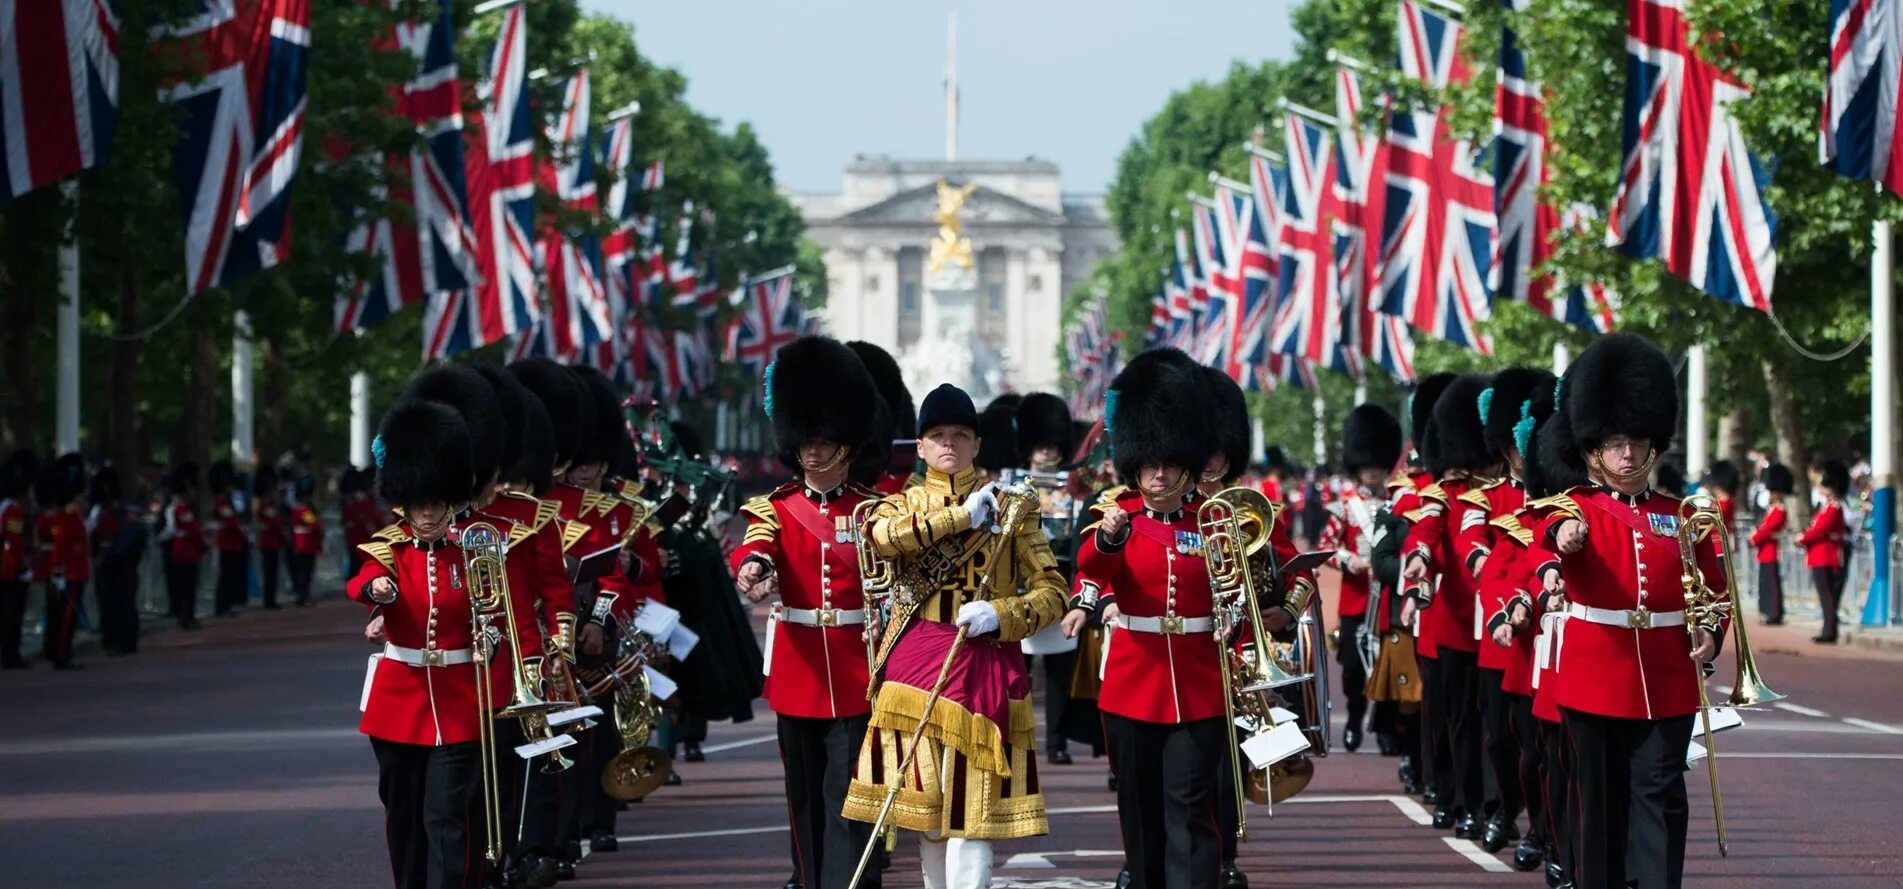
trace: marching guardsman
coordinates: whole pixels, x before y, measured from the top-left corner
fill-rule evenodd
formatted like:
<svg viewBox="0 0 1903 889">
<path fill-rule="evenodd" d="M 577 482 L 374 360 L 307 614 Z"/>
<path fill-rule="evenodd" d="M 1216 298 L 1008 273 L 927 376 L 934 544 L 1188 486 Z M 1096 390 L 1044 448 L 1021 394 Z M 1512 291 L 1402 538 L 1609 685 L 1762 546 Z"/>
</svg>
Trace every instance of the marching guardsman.
<svg viewBox="0 0 1903 889">
<path fill-rule="evenodd" d="M 236 610 L 248 599 L 249 535 L 245 502 L 230 461 L 220 460 L 212 463 L 207 472 L 207 485 L 211 489 L 210 520 L 205 526 L 218 553 L 218 573 L 214 594 L 214 612 L 217 617 L 234 617 Z"/>
<path fill-rule="evenodd" d="M 1491 481 L 1500 461 L 1487 449 L 1478 404 L 1490 381 L 1485 375 L 1464 375 L 1451 382 L 1436 400 L 1423 457 L 1438 481 L 1422 491 L 1423 513 L 1410 530 L 1405 546 L 1404 573 L 1412 584 L 1411 603 L 1419 616 L 1420 652 L 1433 666 L 1423 666 L 1428 705 L 1441 725 L 1451 768 L 1444 773 L 1436 769 L 1440 792 L 1433 823 L 1444 827 L 1450 816 L 1456 837 L 1480 840 L 1485 812 L 1479 702 L 1477 591 L 1473 572 L 1485 553 L 1471 547 L 1463 551 L 1457 538 L 1462 528 L 1485 523 L 1485 513 L 1462 500 L 1462 495 Z"/>
<path fill-rule="evenodd" d="M 848 470 L 858 452 L 891 433 L 875 421 L 877 388 L 854 351 L 829 338 L 808 336 L 785 346 L 765 374 L 764 402 L 773 424 L 780 458 L 796 479 L 741 506 L 748 528 L 732 557 L 737 590 L 752 603 L 776 596 L 767 625 L 765 697 L 777 718 L 796 873 L 787 885 L 818 889 L 845 887 L 870 836 L 870 825 L 842 816 L 853 760 L 864 740 L 870 716 L 867 606 L 861 589 L 852 519 L 855 508 L 879 493 L 848 481 Z M 880 873 L 873 867 L 859 885 L 878 887 Z"/>
<path fill-rule="evenodd" d="M 282 500 L 283 495 L 275 468 L 267 463 L 259 466 L 253 480 L 255 508 L 257 523 L 257 547 L 259 558 L 264 607 L 273 610 L 280 608 L 278 596 L 287 528 L 287 512 Z"/>
<path fill-rule="evenodd" d="M 162 523 L 158 540 L 166 549 L 166 584 L 169 603 L 175 617 L 183 629 L 194 630 L 202 626 L 196 617 L 199 568 L 208 547 L 192 501 L 199 482 L 199 473 L 195 464 L 183 463 L 175 467 L 169 480 L 170 498 L 162 513 Z"/>
<path fill-rule="evenodd" d="M 1435 808 L 1434 825 L 1441 828 L 1452 827 L 1451 794 L 1443 801 L 1441 784 L 1443 774 L 1451 778 L 1452 768 L 1444 714 L 1434 709 L 1427 693 L 1428 679 L 1436 654 L 1431 637 L 1422 638 L 1422 623 L 1416 619 L 1416 591 L 1425 581 L 1409 580 L 1404 569 L 1398 572 L 1393 606 L 1399 610 L 1394 624 L 1404 632 L 1391 635 L 1377 663 L 1377 673 L 1385 682 L 1375 684 L 1379 694 L 1405 701 L 1410 696 L 1402 677 L 1413 678 L 1420 726 L 1419 754 L 1411 764 L 1404 756 L 1399 776 L 1405 791 L 1422 795 L 1424 804 Z M 1441 394 L 1458 376 L 1452 373 L 1439 373 L 1418 381 L 1407 401 L 1405 413 L 1410 446 L 1408 467 L 1389 482 L 1391 514 L 1407 523 L 1400 538 L 1393 541 L 1397 558 L 1405 565 L 1410 533 L 1418 522 L 1445 511 L 1433 474 L 1427 468 L 1433 409 Z M 1431 500 L 1422 496 L 1431 490 L 1437 495 Z M 1385 556 L 1377 546 L 1377 562 Z"/>
<path fill-rule="evenodd" d="M 401 509 L 403 518 L 360 546 L 363 568 L 347 583 L 346 594 L 380 614 L 385 642 L 381 655 L 373 658 L 363 695 L 361 731 L 368 735 L 379 766 L 379 795 L 386 809 L 386 836 L 396 885 L 405 889 L 461 889 L 482 879 L 485 832 L 470 822 L 483 798 L 485 759 L 498 751 L 482 749 L 483 721 L 492 718 L 480 705 L 477 660 L 490 660 L 488 693 L 495 707 L 508 703 L 512 689 L 509 647 L 522 641 L 502 637 L 507 625 L 498 621 L 479 639 L 471 586 L 459 544 L 460 525 L 477 483 L 469 427 L 452 408 L 433 402 L 404 397 L 384 417 L 373 449 L 378 463 L 377 484 L 384 499 Z"/>
<path fill-rule="evenodd" d="M 315 478 L 307 473 L 299 476 L 291 487 L 291 497 L 288 516 L 291 541 L 286 559 L 295 605 L 306 607 L 312 605 L 312 587 L 316 558 L 323 552 L 324 536 L 324 525 L 315 501 L 316 491 Z M 353 554 L 351 563 L 361 567 L 361 559 Z M 358 478 L 366 485 L 369 475 L 359 474 Z"/>
<path fill-rule="evenodd" d="M 1462 492 L 1462 521 L 1454 539 L 1454 551 L 1468 566 L 1475 588 L 1475 631 L 1482 635 L 1479 656 L 1479 705 L 1481 709 L 1482 780 L 1486 826 L 1481 835 L 1481 847 L 1494 854 L 1520 838 L 1519 811 L 1528 812 L 1530 825 L 1540 823 L 1540 799 L 1535 785 L 1520 781 L 1520 762 L 1534 768 L 1536 744 L 1529 673 L 1518 668 L 1532 656 L 1532 627 L 1533 597 L 1524 592 L 1519 564 L 1524 544 L 1520 539 L 1533 537 L 1516 518 L 1526 503 L 1526 483 L 1522 478 L 1523 456 L 1512 435 L 1523 416 L 1530 426 L 1530 401 L 1539 389 L 1553 397 L 1553 373 L 1539 367 L 1508 367 L 1497 374 L 1478 400 L 1487 455 L 1506 470 L 1495 479 Z M 1517 691 L 1507 689 L 1508 670 L 1516 670 L 1527 683 Z"/>
<path fill-rule="evenodd" d="M 894 596 L 893 613 L 878 644 L 873 673 L 879 686 L 867 737 L 858 755 L 844 813 L 851 820 L 877 822 L 889 789 L 898 792 L 890 823 L 921 834 L 920 855 L 928 888 L 969 889 L 990 885 L 993 840 L 1042 835 L 1049 831 L 1037 775 L 1035 724 L 1022 654 L 1016 644 L 1057 620 L 1064 607 L 1064 585 L 1042 529 L 1030 516 L 1019 527 L 1004 529 L 998 494 L 977 484 L 972 462 L 979 447 L 977 413 L 967 393 L 947 383 L 933 390 L 920 405 L 917 450 L 928 468 L 923 482 L 882 500 L 859 531 L 862 545 L 893 564 L 898 577 L 917 579 L 916 600 Z M 924 707 L 949 658 L 959 681 L 947 688 L 929 714 Z M 901 773 L 898 768 L 908 749 L 916 752 L 911 770 Z M 963 648 L 951 648 L 961 626 L 968 636 Z M 905 742 L 923 724 L 916 749 Z"/>
<path fill-rule="evenodd" d="M 1024 396 L 1015 393 L 1006 393 L 995 398 L 980 412 L 978 431 L 982 445 L 974 460 L 974 465 L 978 471 L 980 484 L 1000 479 L 1006 470 L 1019 467 L 1019 454 L 1015 438 L 1015 413 Z"/>
<path fill-rule="evenodd" d="M 340 497 L 339 510 L 349 561 L 347 568 L 353 577 L 361 566 L 360 546 L 371 539 L 376 532 L 387 524 L 388 513 L 378 503 L 372 484 L 375 476 L 374 469 L 349 467 L 340 476 L 337 487 Z"/>
<path fill-rule="evenodd" d="M 1070 411 L 1061 397 L 1048 393 L 1029 393 L 1018 403 L 1012 416 L 1016 453 L 1015 466 L 1037 473 L 1060 473 L 1073 448 Z M 1065 727 L 1078 719 L 1065 717 L 1071 703 L 1069 693 L 1077 667 L 1077 640 L 1054 624 L 1022 642 L 1024 653 L 1040 659 L 1045 687 L 1044 712 L 1047 760 L 1053 764 L 1072 764 Z M 1061 573 L 1068 578 L 1074 574 L 1073 545 L 1069 538 L 1071 513 L 1068 492 L 1060 487 L 1052 491 L 1040 486 L 1046 530 Z"/>
<path fill-rule="evenodd" d="M 1382 534 L 1379 520 L 1387 505 L 1383 484 L 1389 480 L 1399 460 L 1402 445 L 1400 425 L 1384 407 L 1367 403 L 1352 410 L 1342 425 L 1341 463 L 1352 484 L 1330 508 L 1330 517 L 1320 545 L 1335 553 L 1332 564 L 1341 574 L 1337 606 L 1339 642 L 1337 652 L 1347 713 L 1342 745 L 1351 753 L 1361 746 L 1368 703 L 1366 688 L 1382 635 L 1381 621 L 1370 617 L 1370 605 L 1377 587 L 1372 570 L 1373 548 Z M 1398 754 L 1392 713 L 1373 721 L 1382 754 Z"/>
<path fill-rule="evenodd" d="M 1343 425 L 1342 458 L 1354 476 L 1361 496 L 1371 503 L 1373 514 L 1370 530 L 1352 533 L 1368 537 L 1365 573 L 1369 597 L 1364 618 L 1358 660 L 1368 668 L 1365 695 L 1373 705 L 1369 729 L 1375 733 L 1382 754 L 1401 757 L 1398 775 L 1405 793 L 1418 794 L 1423 733 L 1420 714 L 1422 685 L 1414 651 L 1414 634 L 1401 620 L 1401 551 L 1409 525 L 1396 506 L 1403 497 L 1413 497 L 1413 482 L 1398 464 L 1404 447 L 1400 422 L 1378 405 L 1361 405 L 1351 412 Z M 1355 512 L 1344 511 L 1344 517 L 1355 517 Z M 1350 575 L 1344 574 L 1344 589 Z"/>
<path fill-rule="evenodd" d="M 1764 471 L 1764 484 L 1769 500 L 1769 506 L 1750 538 L 1758 570 L 1758 598 L 1762 620 L 1765 625 L 1782 625 L 1784 611 L 1781 578 L 1781 536 L 1789 524 L 1786 502 L 1793 492 L 1794 476 L 1788 467 L 1780 463 L 1773 463 Z"/>
<path fill-rule="evenodd" d="M 46 582 L 44 613 L 46 631 L 44 655 L 56 669 L 79 669 L 79 665 L 72 663 L 73 643 L 80 604 L 91 575 L 91 540 L 82 510 L 87 478 L 83 459 L 78 453 L 65 454 L 41 469 L 35 484 L 35 498 L 41 510 L 33 533 L 40 553 L 34 574 Z"/>
<path fill-rule="evenodd" d="M 903 374 L 890 354 L 880 346 L 864 341 L 851 341 L 846 344 L 860 359 L 875 383 L 889 423 L 891 446 L 887 453 L 911 453 L 909 438 L 916 431 L 917 417 L 915 403 L 904 381 Z M 886 465 L 878 467 L 877 482 L 873 486 L 883 495 L 897 493 L 922 477 L 908 467 L 893 469 L 889 460 Z M 907 441 L 907 446 L 902 452 L 893 450 L 900 441 Z"/>
<path fill-rule="evenodd" d="M 1812 485 L 1819 503 L 1810 524 L 1796 541 L 1806 551 L 1806 565 L 1811 571 L 1823 618 L 1822 632 L 1812 640 L 1822 644 L 1835 644 L 1838 640 L 1839 611 L 1845 579 L 1849 530 L 1844 513 L 1843 499 L 1849 491 L 1850 478 L 1847 466 L 1834 458 L 1811 466 Z"/>
<path fill-rule="evenodd" d="M 1659 453 L 1669 448 L 1677 425 L 1677 390 L 1671 360 L 1643 338 L 1613 333 L 1597 341 L 1580 355 L 1561 382 L 1560 400 L 1576 451 L 1596 473 L 1600 487 L 1574 488 L 1550 501 L 1557 515 L 1540 530 L 1557 553 L 1569 621 L 1558 652 L 1557 701 L 1573 752 L 1577 854 L 1574 881 L 1582 889 L 1616 889 L 1630 885 L 1674 889 L 1682 885 L 1688 813 L 1684 773 L 1686 753 L 1700 699 L 1701 665 L 1713 659 L 1724 625 L 1719 619 L 1688 628 L 1678 532 L 1681 502 L 1651 490 L 1647 477 Z M 1698 541 L 1696 557 L 1706 581 L 1722 596 L 1725 572 L 1719 569 L 1713 540 Z"/>
<path fill-rule="evenodd" d="M 29 521 L 33 512 L 30 497 L 36 461 L 30 452 L 18 451 L 11 455 L 4 465 L 0 465 L 0 669 L 26 669 L 32 665 L 20 653 L 28 586 L 33 577 L 33 553 Z"/>
<path fill-rule="evenodd" d="M 126 497 L 116 469 L 106 465 L 94 473 L 87 496 L 91 509 L 88 520 L 96 562 L 94 577 L 95 596 L 98 603 L 101 646 L 107 653 L 121 655 L 136 653 L 140 629 L 137 602 L 139 583 L 139 563 L 143 559 L 148 532 L 144 505 Z"/>
<path fill-rule="evenodd" d="M 1726 529 L 1735 532 L 1736 522 L 1737 497 L 1741 483 L 1741 476 L 1736 464 L 1723 458 L 1712 463 L 1707 469 L 1699 490 L 1716 500 Z"/>
<path fill-rule="evenodd" d="M 1532 628 L 1535 606 L 1526 580 L 1532 573 L 1522 560 L 1531 536 L 1518 519 L 1525 505 L 1524 450 L 1516 439 L 1516 429 L 1532 427 L 1531 401 L 1542 398 L 1549 402 L 1555 378 L 1548 370 L 1514 366 L 1498 373 L 1480 400 L 1485 447 L 1506 469 L 1500 478 L 1462 494 L 1463 517 L 1455 549 L 1471 558 L 1478 599 L 1477 629 L 1483 637 L 1478 652 L 1481 732 L 1484 760 L 1486 823 L 1480 844 L 1493 853 L 1521 837 L 1516 821 L 1523 810 L 1528 814 L 1530 838 L 1536 838 L 1542 821 L 1538 776 L 1538 740 L 1531 699 Z M 1524 844 L 1529 852 L 1540 846 Z"/>
</svg>

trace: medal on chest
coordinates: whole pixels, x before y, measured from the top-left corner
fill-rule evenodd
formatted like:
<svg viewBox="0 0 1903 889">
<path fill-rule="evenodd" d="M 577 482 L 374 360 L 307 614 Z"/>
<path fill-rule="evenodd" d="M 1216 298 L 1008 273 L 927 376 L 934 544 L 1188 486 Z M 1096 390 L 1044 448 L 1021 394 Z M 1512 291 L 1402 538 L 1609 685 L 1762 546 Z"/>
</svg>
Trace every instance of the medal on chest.
<svg viewBox="0 0 1903 889">
<path fill-rule="evenodd" d="M 835 542 L 841 544 L 856 543 L 856 536 L 848 516 L 839 516 L 834 518 L 835 532 Z"/>
<path fill-rule="evenodd" d="M 459 566 L 452 561 L 449 566 L 450 582 L 451 588 L 455 590 L 462 590 Z"/>
<path fill-rule="evenodd" d="M 1203 540 L 1201 533 L 1180 530 L 1175 532 L 1175 549 L 1179 554 L 1188 555 L 1201 555 Z"/>
<path fill-rule="evenodd" d="M 1649 513 L 1648 517 L 1651 529 L 1657 535 L 1667 537 L 1676 537 L 1678 532 L 1679 520 L 1677 516 L 1660 513 Z"/>
</svg>

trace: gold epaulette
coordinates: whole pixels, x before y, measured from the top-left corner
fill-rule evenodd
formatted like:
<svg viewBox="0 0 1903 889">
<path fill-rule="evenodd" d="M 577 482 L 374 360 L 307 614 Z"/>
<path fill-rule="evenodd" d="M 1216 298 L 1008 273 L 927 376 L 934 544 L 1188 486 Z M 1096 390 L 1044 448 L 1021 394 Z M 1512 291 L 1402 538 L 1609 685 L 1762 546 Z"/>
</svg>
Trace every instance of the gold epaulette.
<svg viewBox="0 0 1903 889">
<path fill-rule="evenodd" d="M 779 522 L 776 511 L 772 505 L 771 495 L 760 495 L 749 499 L 741 507 L 741 512 L 756 519 L 762 524 L 770 526 L 774 530 L 778 530 Z"/>
<path fill-rule="evenodd" d="M 847 489 L 849 492 L 857 494 L 863 498 L 870 499 L 878 499 L 883 496 L 876 488 L 855 482 L 848 482 Z"/>
<path fill-rule="evenodd" d="M 1507 533 L 1523 546 L 1530 546 L 1533 540 L 1533 533 L 1524 527 L 1517 515 L 1508 514 L 1495 517 L 1488 522 L 1493 526 L 1501 529 Z"/>
<path fill-rule="evenodd" d="M 532 535 L 536 530 L 535 526 L 522 523 L 511 523 L 508 535 L 508 545 L 511 549 Z"/>
<path fill-rule="evenodd" d="M 1551 496 L 1530 501 L 1526 506 L 1526 510 L 1556 510 L 1564 513 L 1575 520 L 1584 520 L 1583 512 L 1577 502 L 1571 497 L 1569 491 Z"/>
<path fill-rule="evenodd" d="M 1404 472 L 1397 471 L 1385 484 L 1385 488 L 1391 491 L 1406 488 L 1413 488 L 1413 482 L 1411 478 Z"/>
<path fill-rule="evenodd" d="M 1490 485 L 1484 488 L 1470 488 L 1459 495 L 1458 499 L 1462 502 L 1485 509 L 1491 509 L 1492 503 L 1485 491 L 1493 486 Z"/>
<path fill-rule="evenodd" d="M 612 507 L 613 503 L 609 495 L 598 491 L 590 490 L 583 490 L 580 504 L 579 515 L 584 516 L 593 513 L 605 515 Z"/>
<path fill-rule="evenodd" d="M 374 539 L 385 541 L 391 544 L 405 542 L 411 539 L 411 535 L 400 522 L 388 526 L 376 532 L 372 535 Z"/>
<path fill-rule="evenodd" d="M 1444 506 L 1448 505 L 1448 499 L 1445 491 L 1438 482 L 1433 482 L 1418 491 L 1418 495 L 1421 499 L 1434 501 Z"/>
<path fill-rule="evenodd" d="M 1117 485 L 1105 489 L 1100 495 L 1098 499 L 1087 508 L 1087 512 L 1093 517 L 1079 532 L 1079 536 L 1095 529 L 1100 522 L 1104 511 L 1109 508 L 1115 507 L 1117 499 L 1130 490 L 1127 486 Z"/>
<path fill-rule="evenodd" d="M 562 544 L 564 551 L 569 550 L 587 534 L 590 529 L 587 524 L 577 521 L 565 521 L 562 530 Z"/>
<path fill-rule="evenodd" d="M 394 574 L 396 570 L 395 560 L 392 545 L 382 540 L 373 540 L 358 545 L 359 551 L 374 559 L 388 571 Z"/>
<path fill-rule="evenodd" d="M 625 499 L 634 500 L 641 499 L 643 492 L 642 486 L 629 479 L 623 478 L 616 479 L 618 495 Z"/>
</svg>

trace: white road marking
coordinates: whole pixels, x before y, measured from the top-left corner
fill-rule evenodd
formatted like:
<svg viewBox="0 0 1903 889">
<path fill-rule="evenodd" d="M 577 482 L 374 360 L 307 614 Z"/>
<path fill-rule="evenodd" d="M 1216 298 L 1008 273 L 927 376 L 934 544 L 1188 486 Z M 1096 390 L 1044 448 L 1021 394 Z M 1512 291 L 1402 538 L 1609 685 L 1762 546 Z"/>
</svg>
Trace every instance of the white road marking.
<svg viewBox="0 0 1903 889">
<path fill-rule="evenodd" d="M 623 836 L 617 838 L 622 844 L 631 843 L 654 842 L 670 840 L 761 834 L 787 831 L 790 827 L 782 825 L 664 834 Z"/>
<path fill-rule="evenodd" d="M 1027 869 L 1053 869 L 1057 866 L 1047 859 L 1054 856 L 1063 856 L 1083 858 L 1088 857 L 1121 857 L 1124 853 L 1120 850 L 1074 850 L 1070 851 L 1051 851 L 1014 854 L 1000 869 L 1022 868 Z"/>
<path fill-rule="evenodd" d="M 1508 865 L 1482 849 L 1470 840 L 1451 837 L 1442 837 L 1443 841 L 1451 848 L 1486 871 L 1498 873 L 1508 872 L 1512 869 Z"/>
<path fill-rule="evenodd" d="M 777 741 L 777 735 L 767 735 L 716 744 L 702 746 L 702 753 L 710 753 L 736 749 L 759 744 Z"/>
<path fill-rule="evenodd" d="M 1842 719 L 1844 723 L 1884 734 L 1903 735 L 1903 728 L 1895 726 L 1852 717 Z"/>
<path fill-rule="evenodd" d="M 1401 795 L 1388 796 L 1389 801 L 1406 816 L 1417 825 L 1431 825 L 1432 817 L 1422 804 L 1409 796 Z"/>
<path fill-rule="evenodd" d="M 1903 760 L 1903 754 L 1875 753 L 1827 753 L 1805 752 L 1720 752 L 1721 759 L 1786 759 L 1809 760 Z"/>
<path fill-rule="evenodd" d="M 1872 734 L 1872 729 L 1836 722 L 1820 722 L 1806 721 L 1800 722 L 1753 719 L 1746 728 L 1736 730 L 1755 734 L 1762 732 L 1843 734 Z"/>
<path fill-rule="evenodd" d="M 1783 711 L 1816 718 L 1828 718 L 1829 714 L 1822 711 L 1783 701 L 1776 701 L 1771 706 Z"/>
</svg>

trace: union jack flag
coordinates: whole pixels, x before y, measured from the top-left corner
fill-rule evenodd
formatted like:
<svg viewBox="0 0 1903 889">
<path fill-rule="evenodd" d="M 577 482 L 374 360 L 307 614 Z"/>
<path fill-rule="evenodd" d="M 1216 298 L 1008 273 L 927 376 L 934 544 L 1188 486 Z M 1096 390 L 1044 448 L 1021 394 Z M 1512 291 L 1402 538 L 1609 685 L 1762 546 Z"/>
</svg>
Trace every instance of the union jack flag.
<svg viewBox="0 0 1903 889">
<path fill-rule="evenodd" d="M 1335 256 L 1336 222 L 1340 212 L 1332 134 L 1313 121 L 1292 112 L 1283 115 L 1289 180 L 1279 226 L 1280 294 L 1271 344 L 1272 351 L 1300 357 L 1305 363 L 1358 377 L 1359 361 L 1344 341 L 1344 332 L 1350 328 L 1342 300 Z"/>
<path fill-rule="evenodd" d="M 1275 302 L 1277 265 L 1265 234 L 1263 215 L 1249 186 L 1231 186 L 1226 180 L 1217 184 L 1216 193 L 1219 238 L 1230 266 L 1227 282 L 1231 288 L 1234 307 L 1226 365 L 1216 365 L 1241 385 L 1253 378 L 1247 368 L 1267 356 L 1270 315 Z"/>
<path fill-rule="evenodd" d="M 671 304 L 678 307 L 691 307 L 701 310 L 710 309 L 700 305 L 699 274 L 693 260 L 691 246 L 694 223 L 694 203 L 688 200 L 682 207 L 682 212 L 677 221 L 676 242 L 673 259 L 666 267 L 666 281 L 674 286 Z"/>
<path fill-rule="evenodd" d="M 1730 106 L 1752 92 L 1697 55 L 1681 0 L 1629 0 L 1622 173 L 1608 224 L 1608 240 L 1630 257 L 1663 259 L 1669 272 L 1719 299 L 1768 312 L 1776 268 L 1775 221 L 1762 191 L 1769 179 L 1746 144 Z"/>
<path fill-rule="evenodd" d="M 1254 367 L 1254 388 L 1264 392 L 1273 392 L 1282 386 L 1313 391 L 1318 386 L 1312 366 L 1297 356 L 1273 353 L 1263 362 Z"/>
<path fill-rule="evenodd" d="M 1558 275 L 1554 280 L 1557 296 L 1552 302 L 1555 310 L 1554 317 L 1569 324 L 1602 334 L 1614 331 L 1618 324 L 1619 294 L 1603 282 L 1573 283 Z M 1597 209 L 1582 203 L 1573 205 L 1560 215 L 1559 224 L 1562 229 L 1583 237 L 1603 226 Z"/>
<path fill-rule="evenodd" d="M 544 225 L 537 251 L 545 270 L 548 290 L 544 316 L 525 334 L 518 338 L 515 358 L 539 355 L 566 361 L 576 358 L 583 351 L 612 340 L 614 330 L 606 282 L 603 278 L 600 239 L 592 235 L 571 236 L 551 222 Z M 568 211 L 593 217 L 599 209 L 589 117 L 591 94 L 588 70 L 582 67 L 565 86 L 563 107 L 549 136 L 558 161 L 538 160 L 538 179 L 543 190 L 553 193 Z"/>
<path fill-rule="evenodd" d="M 1832 0 L 1828 82 L 1824 98 L 1820 153 L 1822 162 L 1848 178 L 1873 180 L 1893 193 L 1903 193 L 1903 163 L 1896 163 L 1903 151 L 1898 139 L 1897 115 L 1899 83 L 1903 78 L 1903 11 L 1895 0 Z"/>
<path fill-rule="evenodd" d="M 173 163 L 185 230 L 187 292 L 193 294 L 271 267 L 288 258 L 291 249 L 289 188 L 299 160 L 305 117 L 310 36 L 309 0 L 203 0 L 196 15 L 177 25 L 153 29 L 151 36 L 161 51 L 188 62 L 193 78 L 162 89 L 161 98 L 177 105 L 181 111 L 180 137 L 173 147 Z"/>
<path fill-rule="evenodd" d="M 1232 359 L 1235 333 L 1238 325 L 1241 283 L 1231 262 L 1220 233 L 1221 212 L 1215 200 L 1198 199 L 1191 207 L 1191 236 L 1206 298 L 1196 327 L 1193 356 L 1199 363 L 1226 369 Z"/>
<path fill-rule="evenodd" d="M 738 292 L 741 299 L 739 312 L 729 324 L 725 355 L 727 361 L 738 363 L 746 375 L 756 378 L 763 377 L 766 367 L 774 361 L 780 349 L 800 336 L 804 313 L 793 289 L 793 269 L 787 268 L 771 275 L 745 283 Z"/>
<path fill-rule="evenodd" d="M 118 90 L 118 24 L 111 0 L 0 0 L 0 183 L 0 202 L 108 161 L 116 122 Z"/>
<path fill-rule="evenodd" d="M 1070 403 L 1073 414 L 1081 419 L 1094 419 L 1100 411 L 1105 392 L 1118 370 L 1115 336 L 1109 332 L 1107 298 L 1099 293 L 1087 308 L 1082 311 L 1067 335 L 1067 354 L 1079 385 L 1071 392 Z"/>
<path fill-rule="evenodd" d="M 527 77 L 524 8 L 520 4 L 506 9 L 486 77 L 477 88 L 483 107 L 473 115 L 465 145 L 465 169 L 482 283 L 466 292 L 451 291 L 432 296 L 426 319 L 426 357 L 440 358 L 516 335 L 531 328 L 541 313 L 534 240 L 535 161 L 533 155 L 533 124 L 526 96 Z"/>
<path fill-rule="evenodd" d="M 1497 251 L 1494 258 L 1491 287 L 1501 297 L 1525 302 L 1539 313 L 1557 318 L 1551 298 L 1552 279 L 1538 270 L 1553 255 L 1553 240 L 1558 230 L 1558 211 L 1539 197 L 1540 188 L 1549 181 L 1546 162 L 1547 132 L 1542 86 L 1527 79 L 1525 53 L 1517 46 L 1517 36 L 1509 24 L 1503 24 L 1496 95 L 1495 208 L 1498 219 Z M 1501 0 L 1509 13 L 1526 8 L 1528 0 Z"/>
<path fill-rule="evenodd" d="M 449 6 L 443 3 L 436 21 L 400 23 L 394 27 L 390 48 L 411 53 L 418 62 L 418 76 L 394 91 L 398 108 L 426 139 L 426 145 L 409 153 L 389 156 L 385 166 L 405 173 L 392 178 L 408 181 L 396 187 L 390 199 L 413 208 L 415 221 L 386 218 L 365 220 L 347 239 L 349 249 L 381 258 L 378 275 L 355 283 L 336 303 L 336 329 L 341 332 L 366 327 L 409 305 L 422 302 L 430 293 L 467 288 L 482 278 L 475 265 L 478 250 L 470 224 L 464 170 L 461 94 L 453 48 L 455 32 Z"/>
<path fill-rule="evenodd" d="M 1151 301 L 1151 317 L 1142 342 L 1145 349 L 1161 346 L 1168 336 L 1171 317 L 1169 306 L 1169 297 L 1166 284 L 1159 284 L 1159 289 Z M 1166 283 L 1169 276 L 1165 274 Z"/>
<path fill-rule="evenodd" d="M 1186 230 L 1180 228 L 1175 231 L 1174 242 L 1175 255 L 1170 276 L 1166 284 L 1166 293 L 1169 299 L 1170 329 L 1165 341 L 1169 345 L 1190 354 L 1195 348 L 1198 324 L 1203 309 L 1207 302 L 1207 291 L 1203 283 L 1196 255 L 1190 246 L 1190 237 Z"/>
<path fill-rule="evenodd" d="M 1416 328 L 1444 340 L 1490 354 L 1490 345 L 1476 327 L 1489 316 L 1487 285 L 1493 249 L 1494 212 L 1492 178 L 1478 166 L 1475 147 L 1453 135 L 1448 120 L 1452 109 L 1444 104 L 1432 110 L 1391 109 L 1389 120 L 1390 147 L 1386 183 L 1386 222 L 1382 233 L 1381 311 L 1404 318 Z M 1466 82 L 1471 73 L 1461 58 L 1462 24 L 1410 0 L 1400 0 L 1398 30 L 1398 66 L 1405 76 L 1438 88 Z"/>
<path fill-rule="evenodd" d="M 1336 115 L 1339 122 L 1336 191 L 1342 209 L 1336 237 L 1335 260 L 1343 304 L 1348 318 L 1353 319 L 1348 335 L 1353 341 L 1352 350 L 1401 382 L 1414 379 L 1412 336 L 1401 318 L 1379 312 L 1379 251 L 1372 248 L 1385 215 L 1385 179 L 1389 153 L 1387 144 L 1358 123 L 1363 107 L 1358 75 L 1354 69 L 1344 65 L 1336 67 Z"/>
</svg>

